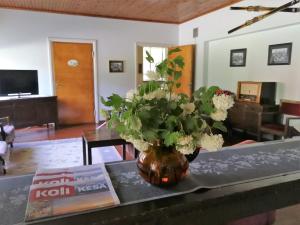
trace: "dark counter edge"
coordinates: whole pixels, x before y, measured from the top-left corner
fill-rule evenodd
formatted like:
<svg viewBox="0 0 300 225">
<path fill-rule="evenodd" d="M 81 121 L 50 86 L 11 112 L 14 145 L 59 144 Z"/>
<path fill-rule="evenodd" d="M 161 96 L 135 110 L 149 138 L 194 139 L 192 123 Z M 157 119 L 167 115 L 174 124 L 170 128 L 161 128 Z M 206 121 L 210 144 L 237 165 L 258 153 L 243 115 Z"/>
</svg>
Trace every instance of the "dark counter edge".
<svg viewBox="0 0 300 225">
<path fill-rule="evenodd" d="M 221 225 L 229 221 L 288 206 L 300 203 L 300 173 L 288 175 L 247 183 L 208 190 L 203 189 L 193 193 L 130 205 L 121 206 L 113 208 L 59 218 L 54 218 L 44 221 L 36 221 L 27 224 L 44 225 L 64 225 L 68 224 L 77 225 L 132 225 L 147 224 L 156 225 L 172 225 L 176 224 L 187 225 L 191 224 L 194 225 Z"/>
</svg>

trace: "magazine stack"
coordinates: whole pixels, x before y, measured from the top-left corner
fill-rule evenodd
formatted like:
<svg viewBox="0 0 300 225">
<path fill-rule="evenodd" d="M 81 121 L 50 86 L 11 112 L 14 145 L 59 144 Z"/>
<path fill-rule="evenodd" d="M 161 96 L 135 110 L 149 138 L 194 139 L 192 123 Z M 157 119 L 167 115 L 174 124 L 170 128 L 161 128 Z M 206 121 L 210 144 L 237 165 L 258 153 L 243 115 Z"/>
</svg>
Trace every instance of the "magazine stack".
<svg viewBox="0 0 300 225">
<path fill-rule="evenodd" d="M 43 218 L 71 213 L 76 213 L 93 209 L 111 207 L 120 204 L 119 200 L 115 192 L 108 174 L 103 163 L 95 165 L 58 169 L 45 169 L 37 170 L 32 183 L 30 190 L 26 212 L 25 221 L 30 221 Z"/>
</svg>

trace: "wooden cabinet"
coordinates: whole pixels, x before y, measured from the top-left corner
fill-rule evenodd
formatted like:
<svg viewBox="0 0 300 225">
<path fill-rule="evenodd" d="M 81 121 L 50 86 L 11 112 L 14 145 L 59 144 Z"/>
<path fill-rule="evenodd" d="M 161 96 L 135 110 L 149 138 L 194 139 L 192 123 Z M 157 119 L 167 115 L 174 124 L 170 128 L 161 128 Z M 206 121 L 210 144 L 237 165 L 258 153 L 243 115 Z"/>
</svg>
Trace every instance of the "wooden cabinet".
<svg viewBox="0 0 300 225">
<path fill-rule="evenodd" d="M 239 81 L 238 83 L 237 98 L 239 101 L 243 101 L 261 104 L 266 104 L 273 105 L 275 104 L 276 90 L 276 82 L 263 82 L 243 81 Z"/>
<path fill-rule="evenodd" d="M 55 123 L 56 128 L 58 124 L 57 107 L 57 96 L 51 96 L 49 97 L 36 97 L 20 98 L 14 99 L 0 100 L 0 117 L 9 116 L 11 121 L 16 128 L 29 127 L 27 126 L 41 125 L 51 123 Z"/>
<path fill-rule="evenodd" d="M 236 101 L 233 107 L 229 110 L 228 115 L 228 120 L 229 126 L 233 129 L 239 129 L 245 132 L 252 134 L 257 135 L 258 121 L 258 113 L 261 112 L 271 112 L 278 111 L 278 106 L 276 105 L 263 105 L 255 103 L 246 102 L 242 102 Z M 265 117 L 263 122 L 273 121 L 271 120 L 274 119 L 270 116 L 271 117 Z"/>
</svg>

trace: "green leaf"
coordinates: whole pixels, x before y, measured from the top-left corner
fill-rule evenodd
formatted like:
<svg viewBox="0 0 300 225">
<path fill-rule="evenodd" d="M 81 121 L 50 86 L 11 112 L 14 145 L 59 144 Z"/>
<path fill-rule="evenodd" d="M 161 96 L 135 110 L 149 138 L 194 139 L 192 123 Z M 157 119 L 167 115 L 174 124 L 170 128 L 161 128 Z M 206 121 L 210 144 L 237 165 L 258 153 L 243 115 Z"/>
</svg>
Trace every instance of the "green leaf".
<svg viewBox="0 0 300 225">
<path fill-rule="evenodd" d="M 174 80 L 178 80 L 182 75 L 182 72 L 180 71 L 175 71 L 174 74 Z"/>
<path fill-rule="evenodd" d="M 173 145 L 176 144 L 177 140 L 180 136 L 180 133 L 178 132 L 166 132 L 164 139 L 164 144 L 168 147 Z"/>
<path fill-rule="evenodd" d="M 148 129 L 144 131 L 143 134 L 144 139 L 145 139 L 150 142 L 157 140 L 159 138 L 158 131 L 157 129 Z"/>
<path fill-rule="evenodd" d="M 218 121 L 214 122 L 212 127 L 224 132 L 227 132 L 227 129 L 222 122 Z"/>
<path fill-rule="evenodd" d="M 175 101 L 171 101 L 170 103 L 169 101 L 169 108 L 172 110 L 176 109 L 178 105 Z"/>
<path fill-rule="evenodd" d="M 168 117 L 165 123 L 168 130 L 173 131 L 174 129 L 177 125 L 178 118 L 175 116 L 172 115 Z"/>
<path fill-rule="evenodd" d="M 142 110 L 139 112 L 138 113 L 139 118 L 143 121 L 145 121 L 151 118 L 151 113 L 147 110 Z"/>
<path fill-rule="evenodd" d="M 151 81 L 144 83 L 141 85 L 140 84 L 139 91 L 139 95 L 143 96 L 143 95 L 156 90 L 160 88 L 160 83 L 155 81 Z"/>
<path fill-rule="evenodd" d="M 177 88 L 181 87 L 181 83 L 176 83 L 176 88 Z"/>
<path fill-rule="evenodd" d="M 193 95 L 195 99 L 200 99 L 203 94 L 204 92 L 205 94 L 206 89 L 205 85 L 204 87 L 201 87 L 194 92 Z"/>
<path fill-rule="evenodd" d="M 215 111 L 213 110 L 215 110 L 213 105 L 210 103 L 206 103 L 201 106 L 201 111 L 206 114 L 209 115 Z"/>
<path fill-rule="evenodd" d="M 124 99 L 118 95 L 116 94 L 112 94 L 114 95 L 109 96 L 107 101 L 106 102 L 102 96 L 101 99 L 102 103 L 106 106 L 111 106 L 116 109 L 119 109 L 122 104 L 124 101 Z"/>
<path fill-rule="evenodd" d="M 168 68 L 167 71 L 166 71 L 169 76 L 173 76 L 172 75 L 174 72 L 174 70 L 170 68 Z"/>
<path fill-rule="evenodd" d="M 197 124 L 197 120 L 195 118 L 191 117 L 187 117 L 183 122 L 184 123 L 184 127 L 185 131 L 188 131 L 186 132 L 190 133 L 194 131 L 198 128 Z"/>
<path fill-rule="evenodd" d="M 161 75 L 166 73 L 168 68 L 168 60 L 166 59 L 164 60 L 156 66 L 156 69 L 159 74 L 161 74 Z"/>
<path fill-rule="evenodd" d="M 146 56 L 147 54 L 146 59 L 149 63 L 154 63 L 154 59 L 153 58 L 147 50 L 146 52 Z"/>
<path fill-rule="evenodd" d="M 204 95 L 205 99 L 210 100 L 212 99 L 217 90 L 221 89 L 220 88 L 216 86 L 210 86 L 212 87 L 208 88 Z"/>
<path fill-rule="evenodd" d="M 174 53 L 182 51 L 181 50 L 181 49 L 177 47 L 177 48 L 172 49 L 168 51 L 168 55 L 172 55 Z"/>
<path fill-rule="evenodd" d="M 184 66 L 184 58 L 183 57 L 179 55 L 180 56 L 175 57 L 173 60 L 173 61 L 178 67 L 183 68 Z"/>
</svg>

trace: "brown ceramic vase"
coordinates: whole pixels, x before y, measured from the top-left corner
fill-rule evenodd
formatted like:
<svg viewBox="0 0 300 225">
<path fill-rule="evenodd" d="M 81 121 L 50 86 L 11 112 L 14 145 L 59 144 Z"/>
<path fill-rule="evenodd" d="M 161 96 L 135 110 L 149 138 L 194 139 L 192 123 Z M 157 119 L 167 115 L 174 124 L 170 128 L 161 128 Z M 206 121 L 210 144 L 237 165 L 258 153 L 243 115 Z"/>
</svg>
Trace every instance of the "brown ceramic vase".
<svg viewBox="0 0 300 225">
<path fill-rule="evenodd" d="M 186 176 L 189 164 L 185 156 L 179 152 L 174 149 L 160 149 L 156 147 L 151 146 L 148 150 L 139 154 L 137 161 L 137 165 L 139 172 L 143 179 L 150 183 L 154 185 L 161 186 L 169 186 L 177 184 L 178 182 Z"/>
</svg>

